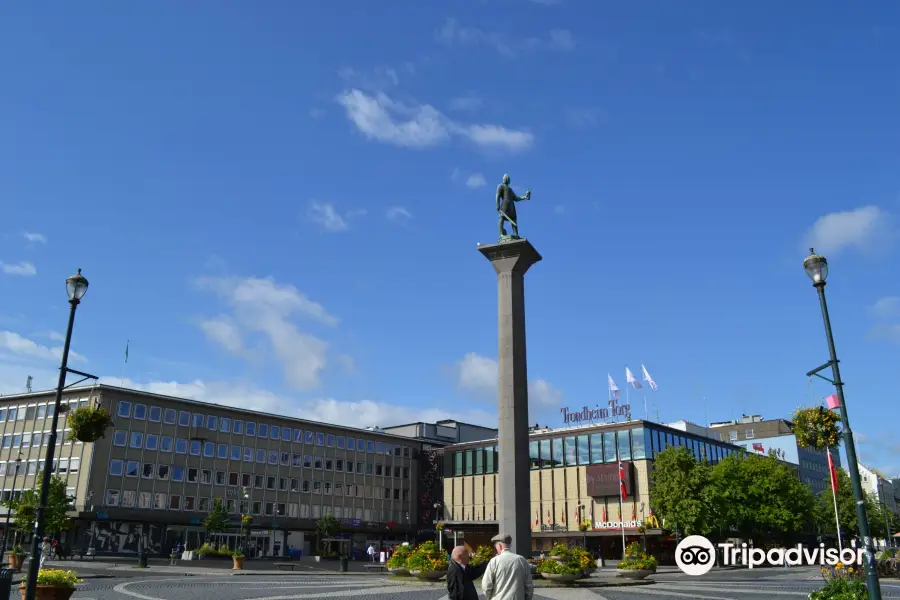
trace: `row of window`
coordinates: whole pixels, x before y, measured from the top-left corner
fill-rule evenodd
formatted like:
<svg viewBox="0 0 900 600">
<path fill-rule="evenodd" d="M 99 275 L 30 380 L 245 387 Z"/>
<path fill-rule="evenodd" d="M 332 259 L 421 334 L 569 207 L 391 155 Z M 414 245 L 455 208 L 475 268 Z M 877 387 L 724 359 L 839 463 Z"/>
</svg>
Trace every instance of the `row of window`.
<svg viewBox="0 0 900 600">
<path fill-rule="evenodd" d="M 409 490 L 405 489 L 367 485 L 345 484 L 337 482 L 281 477 L 259 474 L 230 472 L 190 467 L 186 468 L 176 465 L 145 463 L 130 460 L 112 459 L 109 466 L 109 475 L 156 480 L 206 484 L 235 487 L 240 486 L 246 490 L 259 489 L 310 493 L 331 495 L 333 485 L 335 495 L 341 495 L 372 498 L 382 494 L 384 499 L 409 500 Z"/>
<path fill-rule="evenodd" d="M 731 430 L 727 432 L 727 441 L 733 442 L 738 441 L 738 430 Z M 744 430 L 745 439 L 755 439 L 754 429 L 752 428 L 748 428 Z M 719 433 L 720 441 L 726 441 L 726 432 L 723 431 Z"/>
<path fill-rule="evenodd" d="M 227 500 L 221 499 L 228 512 L 235 515 L 246 514 L 272 516 L 285 516 L 289 518 L 318 518 L 323 515 L 331 515 L 341 519 L 357 519 L 376 522 L 401 521 L 404 515 L 408 518 L 409 512 L 346 506 L 248 501 Z M 128 491 L 130 490 L 106 489 L 105 506 L 161 510 L 175 510 L 209 512 L 214 504 L 215 499 L 206 497 L 185 496 L 174 494 Z"/>
<path fill-rule="evenodd" d="M 687 436 L 659 430 L 640 427 L 629 430 L 611 431 L 530 441 L 529 448 L 530 469 L 537 469 L 616 462 L 620 460 L 638 460 L 655 457 L 657 453 L 670 446 L 680 446 L 688 448 L 696 460 L 703 460 L 716 463 L 737 450 Z M 498 472 L 498 445 L 452 453 L 452 476 Z"/>
<path fill-rule="evenodd" d="M 55 411 L 55 402 L 53 403 L 28 406 L 6 407 L 0 408 L 0 422 L 11 421 L 19 421 L 52 418 Z M 63 401 L 64 404 L 69 404 L 70 408 L 83 407 L 88 405 L 88 399 L 81 400 Z"/>
<path fill-rule="evenodd" d="M 296 443 L 328 447 L 368 453 L 410 457 L 410 448 L 384 442 L 342 436 L 326 433 L 242 420 L 190 412 L 136 403 L 132 406 L 131 401 L 120 401 L 118 405 L 117 416 L 121 418 L 128 418 L 208 430 Z"/>
<path fill-rule="evenodd" d="M 43 460 L 24 460 L 19 463 L 18 472 L 15 461 L 5 462 L 0 462 L 0 476 L 8 475 L 35 475 L 40 471 L 44 464 Z M 74 458 L 70 459 L 54 459 L 52 472 L 60 475 L 69 473 L 72 474 L 77 473 L 80 469 L 81 458 Z"/>
<path fill-rule="evenodd" d="M 2 436 L 2 448 L 6 449 L 15 448 L 24 448 L 45 446 L 49 444 L 50 431 L 19 434 L 6 434 Z M 57 431 L 57 444 L 59 444 L 61 437 L 63 445 L 71 445 L 73 441 L 66 439 L 68 430 L 61 429 Z M 76 444 L 82 444 L 79 440 Z"/>
</svg>

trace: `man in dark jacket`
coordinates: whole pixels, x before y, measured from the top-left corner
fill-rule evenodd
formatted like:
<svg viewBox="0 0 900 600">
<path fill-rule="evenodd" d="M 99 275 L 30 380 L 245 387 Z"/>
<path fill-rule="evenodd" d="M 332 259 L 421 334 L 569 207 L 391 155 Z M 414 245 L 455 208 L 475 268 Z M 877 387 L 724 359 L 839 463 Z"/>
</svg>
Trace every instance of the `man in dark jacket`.
<svg viewBox="0 0 900 600">
<path fill-rule="evenodd" d="M 487 562 L 477 566 L 469 566 L 470 554 L 464 546 L 457 546 L 452 551 L 446 578 L 448 595 L 448 600 L 478 600 L 478 594 L 473 581 L 482 576 L 487 566 Z"/>
</svg>

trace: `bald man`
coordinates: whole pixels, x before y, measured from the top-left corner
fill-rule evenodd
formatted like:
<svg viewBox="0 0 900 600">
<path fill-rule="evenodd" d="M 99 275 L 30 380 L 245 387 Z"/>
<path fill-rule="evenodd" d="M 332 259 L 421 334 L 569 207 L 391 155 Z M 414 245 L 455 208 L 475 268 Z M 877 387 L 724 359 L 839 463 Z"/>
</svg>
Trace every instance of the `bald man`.
<svg viewBox="0 0 900 600">
<path fill-rule="evenodd" d="M 448 600 L 478 600 L 478 594 L 473 581 L 482 576 L 487 566 L 486 562 L 476 566 L 468 566 L 471 557 L 464 545 L 453 548 L 446 578 L 448 595 Z"/>
</svg>

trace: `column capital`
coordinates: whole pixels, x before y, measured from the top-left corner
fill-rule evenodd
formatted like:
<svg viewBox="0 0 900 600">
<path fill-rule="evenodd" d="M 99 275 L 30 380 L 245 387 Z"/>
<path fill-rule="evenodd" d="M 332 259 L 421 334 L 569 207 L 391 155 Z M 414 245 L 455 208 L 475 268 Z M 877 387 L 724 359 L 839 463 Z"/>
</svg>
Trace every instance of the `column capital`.
<svg viewBox="0 0 900 600">
<path fill-rule="evenodd" d="M 516 272 L 523 276 L 531 266 L 543 258 L 527 239 L 522 238 L 513 240 L 507 240 L 494 244 L 479 244 L 478 249 L 492 264 L 498 274 L 506 272 Z"/>
</svg>

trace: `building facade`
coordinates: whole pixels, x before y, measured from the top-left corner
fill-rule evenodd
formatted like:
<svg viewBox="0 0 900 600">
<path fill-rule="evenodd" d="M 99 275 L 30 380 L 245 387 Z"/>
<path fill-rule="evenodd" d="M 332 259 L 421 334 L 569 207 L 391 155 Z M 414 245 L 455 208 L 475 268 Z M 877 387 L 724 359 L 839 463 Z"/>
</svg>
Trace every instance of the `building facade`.
<svg viewBox="0 0 900 600">
<path fill-rule="evenodd" d="M 830 480 L 827 456 L 826 452 L 798 445 L 792 423 L 784 419 L 765 420 L 759 415 L 750 415 L 736 420 L 710 424 L 710 429 L 718 439 L 741 447 L 752 453 L 767 455 L 772 452 L 780 459 L 798 466 L 800 478 L 816 495 L 830 489 Z M 833 462 L 838 469 L 841 465 L 840 451 L 832 451 Z"/>
<path fill-rule="evenodd" d="M 382 432 L 337 426 L 102 385 L 65 391 L 64 403 L 71 407 L 96 403 L 108 410 L 116 424 L 100 440 L 91 444 L 63 441 L 66 430 L 65 415 L 61 413 L 55 474 L 65 478 L 73 500 L 74 530 L 64 535 L 75 547 L 94 547 L 97 553 L 136 552 L 141 542 L 154 553 L 167 553 L 179 543 L 195 549 L 206 539 L 202 523 L 217 498 L 227 506 L 231 528 L 212 541 L 235 548 L 240 534 L 240 514 L 250 514 L 254 520 L 248 528 L 250 555 L 281 555 L 290 546 L 307 553 L 316 548 L 315 520 L 331 514 L 342 523 L 344 531 L 336 541 L 344 551 L 360 552 L 370 543 L 386 544 L 405 541 L 417 524 L 417 486 L 422 442 Z M 43 461 L 54 399 L 54 392 L 0 397 L 0 467 L 3 499 L 40 484 L 35 479 Z M 16 477 L 16 458 L 22 459 Z"/>
<path fill-rule="evenodd" d="M 530 433 L 532 552 L 549 551 L 554 542 L 582 539 L 590 549 L 610 558 L 621 558 L 623 530 L 627 542 L 638 541 L 643 534 L 651 538 L 649 546 L 661 554 L 674 549 L 674 538 L 662 539 L 660 525 L 650 510 L 649 483 L 653 460 L 657 453 L 671 446 L 685 446 L 696 459 L 715 463 L 740 449 L 729 443 L 647 421 L 631 421 L 558 429 L 536 429 Z M 448 446 L 443 449 L 444 493 L 441 519 L 447 535 L 461 536 L 471 545 L 483 544 L 497 531 L 498 469 L 498 448 L 494 440 Z M 625 469 L 626 498 L 620 502 L 619 461 Z"/>
</svg>

